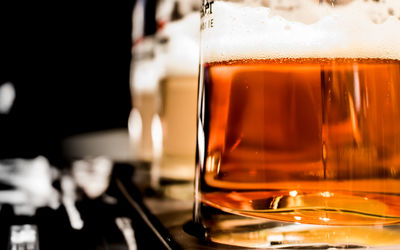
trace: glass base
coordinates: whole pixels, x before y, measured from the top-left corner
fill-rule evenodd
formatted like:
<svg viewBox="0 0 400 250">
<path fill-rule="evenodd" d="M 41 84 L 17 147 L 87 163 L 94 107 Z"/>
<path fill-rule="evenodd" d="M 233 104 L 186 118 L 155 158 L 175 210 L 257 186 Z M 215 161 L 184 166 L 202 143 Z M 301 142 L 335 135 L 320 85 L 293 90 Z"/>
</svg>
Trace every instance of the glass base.
<svg viewBox="0 0 400 250">
<path fill-rule="evenodd" d="M 338 226 L 316 225 L 282 222 L 243 216 L 227 213 L 202 203 L 198 208 L 197 214 L 195 214 L 195 220 L 205 228 L 205 238 L 210 241 L 217 243 L 250 248 L 317 249 L 363 249 L 367 248 L 378 249 L 400 249 L 400 225 L 382 225 L 360 226 Z"/>
</svg>

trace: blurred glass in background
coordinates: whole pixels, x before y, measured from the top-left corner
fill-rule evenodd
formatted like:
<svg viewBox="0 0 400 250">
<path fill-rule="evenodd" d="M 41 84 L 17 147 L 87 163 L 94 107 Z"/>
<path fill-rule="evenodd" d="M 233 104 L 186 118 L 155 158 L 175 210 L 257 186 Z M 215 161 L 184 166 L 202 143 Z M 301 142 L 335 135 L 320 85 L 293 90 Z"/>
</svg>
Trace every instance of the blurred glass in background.
<svg viewBox="0 0 400 250">
<path fill-rule="evenodd" d="M 156 185 L 159 178 L 174 180 L 193 180 L 195 159 L 196 121 L 197 87 L 199 38 L 200 6 L 200 1 L 190 1 L 166 0 L 158 1 L 153 12 L 148 9 L 154 1 L 143 1 L 137 1 L 133 11 L 133 29 L 132 36 L 133 42 L 131 70 L 131 94 L 133 101 L 133 106 L 129 120 L 129 129 L 131 144 L 134 160 L 148 162 L 152 164 L 152 176 Z M 149 22 L 154 25 L 149 29 Z"/>
</svg>

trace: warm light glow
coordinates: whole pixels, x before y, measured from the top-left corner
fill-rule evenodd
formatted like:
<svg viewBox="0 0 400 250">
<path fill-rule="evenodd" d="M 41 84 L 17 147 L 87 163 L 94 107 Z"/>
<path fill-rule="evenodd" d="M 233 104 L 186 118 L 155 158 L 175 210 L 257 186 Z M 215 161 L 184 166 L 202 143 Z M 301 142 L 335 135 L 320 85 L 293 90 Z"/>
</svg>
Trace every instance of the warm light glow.
<svg viewBox="0 0 400 250">
<path fill-rule="evenodd" d="M 213 173 L 216 175 L 219 173 L 220 169 L 221 159 L 220 154 L 216 153 L 212 155 L 208 157 L 207 156 L 206 165 L 206 171 L 209 173 Z"/>
<path fill-rule="evenodd" d="M 357 112 L 360 112 L 361 108 L 360 84 L 359 73 L 358 65 L 356 64 L 353 66 L 354 70 L 353 74 L 354 84 L 354 102 L 355 108 Z"/>
<path fill-rule="evenodd" d="M 289 194 L 291 197 L 296 197 L 298 193 L 296 190 L 292 190 L 294 191 L 290 191 Z"/>
<path fill-rule="evenodd" d="M 281 234 L 277 234 L 275 235 L 268 235 L 268 237 L 267 241 L 270 242 L 282 242 L 284 240 L 284 236 Z"/>
<path fill-rule="evenodd" d="M 0 88 L 0 114 L 8 114 L 14 102 L 16 96 L 16 92 L 14 87 L 12 83 L 11 82 L 7 82 L 7 83 L 1 85 Z"/>
<path fill-rule="evenodd" d="M 295 220 L 301 220 L 301 217 L 299 216 L 294 216 Z"/>
<path fill-rule="evenodd" d="M 325 222 L 329 222 L 330 220 L 330 218 L 324 217 L 319 217 L 319 219 Z"/>
<path fill-rule="evenodd" d="M 276 196 L 278 197 L 274 197 L 274 198 L 270 205 L 270 208 L 275 209 L 277 209 L 279 205 L 279 203 L 282 198 L 282 196 Z"/>
<path fill-rule="evenodd" d="M 130 137 L 133 143 L 138 143 L 141 141 L 142 129 L 142 119 L 140 113 L 138 109 L 134 108 L 131 112 L 128 121 L 128 128 Z"/>
<path fill-rule="evenodd" d="M 348 93 L 348 98 L 350 115 L 351 119 L 352 127 L 354 135 L 354 138 L 357 143 L 361 143 L 361 138 L 357 116 L 357 111 L 356 113 L 354 102 L 352 97 L 350 93 Z"/>
<path fill-rule="evenodd" d="M 163 148 L 162 146 L 163 140 L 163 136 L 162 125 L 160 117 L 156 114 L 153 117 L 151 127 L 151 132 L 153 147 L 153 154 L 154 158 L 158 158 L 162 156 L 162 152 Z"/>
<path fill-rule="evenodd" d="M 328 198 L 334 196 L 334 194 L 327 191 L 325 192 L 320 192 L 320 195 L 323 197 Z"/>
<path fill-rule="evenodd" d="M 206 171 L 210 173 L 214 171 L 214 166 L 213 161 L 211 156 L 209 156 L 208 158 L 207 156 L 206 165 Z"/>
</svg>

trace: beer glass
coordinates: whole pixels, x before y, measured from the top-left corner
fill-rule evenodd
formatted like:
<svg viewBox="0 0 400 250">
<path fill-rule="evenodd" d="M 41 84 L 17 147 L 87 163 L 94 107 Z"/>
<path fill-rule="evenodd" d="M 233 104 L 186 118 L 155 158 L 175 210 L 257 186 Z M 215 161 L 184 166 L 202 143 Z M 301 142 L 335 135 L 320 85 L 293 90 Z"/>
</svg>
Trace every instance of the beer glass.
<svg viewBox="0 0 400 250">
<path fill-rule="evenodd" d="M 249 247 L 352 248 L 400 246 L 400 0 L 354 0 L 254 0 L 240 1 L 204 0 L 202 9 L 197 144 L 197 155 L 194 220 L 201 228 L 206 239 L 219 243 Z"/>
<path fill-rule="evenodd" d="M 196 119 L 199 42 L 200 30 L 198 29 L 200 20 L 199 13 L 201 3 L 196 0 L 164 0 L 158 1 L 142 0 L 136 2 L 133 14 L 133 28 L 132 37 L 133 43 L 131 69 L 131 92 L 133 108 L 130 115 L 128 124 L 131 146 L 134 160 L 151 166 L 150 174 L 152 188 L 159 189 L 161 179 L 170 181 L 187 182 L 192 182 L 194 175 L 196 135 Z"/>
</svg>

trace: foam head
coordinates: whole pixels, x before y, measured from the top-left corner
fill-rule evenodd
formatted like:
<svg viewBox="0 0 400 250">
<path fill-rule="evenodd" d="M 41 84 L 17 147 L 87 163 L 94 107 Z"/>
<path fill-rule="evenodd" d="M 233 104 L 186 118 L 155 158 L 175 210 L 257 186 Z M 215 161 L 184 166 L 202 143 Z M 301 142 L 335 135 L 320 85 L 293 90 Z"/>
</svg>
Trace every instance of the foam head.
<svg viewBox="0 0 400 250">
<path fill-rule="evenodd" d="M 248 2 L 256 2 L 247 0 L 246 5 L 228 2 L 216 1 L 213 5 L 212 14 L 205 15 L 202 19 L 203 24 L 209 24 L 202 30 L 202 53 L 206 62 L 246 59 L 306 58 L 372 58 L 395 59 L 400 60 L 400 0 L 389 0 L 377 2 L 373 0 L 348 0 L 339 5 L 333 5 L 326 3 L 319 4 L 318 0 L 271 1 L 260 1 L 268 4 L 261 6 L 249 6 Z"/>
<path fill-rule="evenodd" d="M 200 20 L 200 16 L 198 12 L 194 12 L 187 15 L 180 20 L 172 22 L 166 24 L 164 28 L 160 33 L 168 39 L 168 42 L 164 52 L 165 75 L 169 76 L 196 76 L 198 73 L 199 51 L 199 40 L 200 34 L 199 30 Z"/>
</svg>

